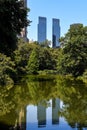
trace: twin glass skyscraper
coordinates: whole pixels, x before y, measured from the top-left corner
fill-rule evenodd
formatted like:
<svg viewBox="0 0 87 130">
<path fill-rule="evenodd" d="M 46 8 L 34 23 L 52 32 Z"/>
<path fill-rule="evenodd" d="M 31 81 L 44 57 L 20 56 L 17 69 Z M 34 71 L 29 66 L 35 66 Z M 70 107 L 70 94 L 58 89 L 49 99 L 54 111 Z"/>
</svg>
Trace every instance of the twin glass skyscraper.
<svg viewBox="0 0 87 130">
<path fill-rule="evenodd" d="M 58 47 L 60 47 L 59 39 L 60 37 L 60 20 L 58 19 L 53 19 L 52 24 L 52 46 L 53 48 Z"/>
<path fill-rule="evenodd" d="M 59 39 L 60 37 L 60 20 L 58 19 L 52 19 L 52 46 L 53 48 L 60 47 Z M 39 17 L 38 22 L 38 42 L 41 43 L 45 41 L 46 41 L 47 37 L 47 21 L 46 17 Z"/>
<path fill-rule="evenodd" d="M 46 41 L 46 36 L 47 38 L 46 34 L 47 32 L 46 27 L 47 23 L 46 25 L 47 21 L 45 17 L 39 17 L 38 28 L 38 42 L 41 43 L 45 41 Z"/>
</svg>

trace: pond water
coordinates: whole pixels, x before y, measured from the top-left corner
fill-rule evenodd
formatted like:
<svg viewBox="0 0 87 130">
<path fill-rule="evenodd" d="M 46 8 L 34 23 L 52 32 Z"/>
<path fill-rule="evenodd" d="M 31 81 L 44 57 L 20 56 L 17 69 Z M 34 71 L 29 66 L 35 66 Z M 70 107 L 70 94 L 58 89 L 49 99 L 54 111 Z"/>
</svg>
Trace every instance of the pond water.
<svg viewBox="0 0 87 130">
<path fill-rule="evenodd" d="M 59 116 L 58 113 L 60 110 L 60 106 L 61 108 L 63 104 L 62 103 L 57 97 L 56 99 L 52 99 L 49 101 L 50 105 L 48 108 L 47 108 L 39 103 L 38 106 L 34 106 L 30 105 L 27 107 L 27 119 L 26 117 L 27 121 L 26 130 L 33 130 L 31 129 L 36 130 L 64 130 L 64 129 L 68 130 L 72 130 L 72 127 L 69 126 L 67 122 L 64 118 Z"/>
<path fill-rule="evenodd" d="M 5 87 L 0 86 L 0 130 L 87 130 L 87 83 L 83 82 L 82 80 L 78 80 L 70 77 L 64 77 L 55 75 L 46 75 L 44 76 L 28 76 L 22 79 L 22 81 L 14 86 L 3 86 Z"/>
</svg>

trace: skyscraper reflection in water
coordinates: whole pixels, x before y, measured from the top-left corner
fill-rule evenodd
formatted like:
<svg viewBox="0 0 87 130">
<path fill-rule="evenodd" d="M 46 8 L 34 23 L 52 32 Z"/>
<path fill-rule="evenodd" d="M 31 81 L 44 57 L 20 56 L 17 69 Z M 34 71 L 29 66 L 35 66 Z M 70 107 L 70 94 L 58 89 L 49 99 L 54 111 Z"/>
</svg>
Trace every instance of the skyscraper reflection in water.
<svg viewBox="0 0 87 130">
<path fill-rule="evenodd" d="M 37 107 L 37 113 L 38 123 L 38 127 L 45 127 L 46 125 L 46 107 L 43 105 L 39 103 Z"/>
<path fill-rule="evenodd" d="M 47 119 L 46 113 L 47 115 L 46 110 L 47 109 L 46 106 L 42 105 L 44 104 L 39 103 L 37 107 L 37 115 L 38 123 L 38 127 L 46 127 L 47 122 L 45 121 L 47 120 L 46 117 Z M 52 125 L 56 125 L 59 124 L 59 119 L 58 112 L 60 109 L 60 101 L 57 97 L 57 99 L 53 98 L 51 103 L 52 109 Z"/>
<path fill-rule="evenodd" d="M 57 97 L 56 100 L 54 97 L 52 100 L 52 123 L 53 125 L 58 124 L 59 124 L 59 119 L 58 112 L 60 109 L 60 101 Z"/>
</svg>

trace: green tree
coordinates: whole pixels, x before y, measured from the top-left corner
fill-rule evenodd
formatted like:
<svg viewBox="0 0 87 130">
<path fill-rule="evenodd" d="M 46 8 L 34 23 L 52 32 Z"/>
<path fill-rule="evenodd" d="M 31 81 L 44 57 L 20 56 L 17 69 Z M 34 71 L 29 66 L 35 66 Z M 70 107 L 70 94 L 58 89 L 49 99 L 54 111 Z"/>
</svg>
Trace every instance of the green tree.
<svg viewBox="0 0 87 130">
<path fill-rule="evenodd" d="M 0 53 L 0 84 L 4 85 L 8 85 L 13 84 L 13 80 L 11 80 L 15 78 L 15 75 L 16 73 L 14 69 L 15 67 L 15 65 L 13 61 L 11 61 L 11 58 L 6 56 L 7 55 L 4 55 Z"/>
<path fill-rule="evenodd" d="M 67 34 L 66 34 L 64 38 L 63 37 L 59 40 L 63 43 L 64 46 L 62 48 L 61 56 L 58 61 L 58 70 L 62 72 L 63 73 L 68 74 L 72 74 L 73 76 L 77 76 L 82 75 L 85 70 L 87 67 L 87 27 L 84 27 L 83 24 L 75 24 L 71 25 L 69 30 Z"/>
<path fill-rule="evenodd" d="M 36 74 L 37 74 L 37 72 L 39 68 L 38 54 L 38 53 L 37 49 L 33 49 L 33 51 L 32 51 L 29 59 L 28 66 L 27 65 L 29 73 Z"/>
<path fill-rule="evenodd" d="M 51 44 L 51 41 L 50 41 L 46 39 L 44 42 L 43 42 L 39 44 L 43 47 L 45 47 L 49 48 Z"/>
<path fill-rule="evenodd" d="M 14 55 L 14 59 L 16 67 L 15 67 L 17 71 L 18 76 L 25 75 L 27 72 L 27 67 L 29 59 L 30 56 L 33 49 L 38 48 L 38 43 L 37 45 L 35 41 L 35 43 L 30 43 L 32 44 L 26 43 L 24 45 L 24 41 L 19 40 L 18 45 L 19 43 L 18 48 L 19 49 L 15 50 Z"/>
<path fill-rule="evenodd" d="M 58 60 L 61 56 L 60 57 L 61 49 L 59 48 L 50 48 L 51 57 L 53 69 L 57 70 L 57 64 Z"/>
<path fill-rule="evenodd" d="M 52 56 L 50 51 L 49 48 L 42 48 L 44 47 L 40 48 L 39 53 L 39 70 L 49 69 L 48 70 L 55 68 L 52 66 L 54 66 Z"/>
<path fill-rule="evenodd" d="M 28 20 L 27 19 L 27 13 L 29 10 L 25 7 L 24 6 L 24 2 L 22 0 L 18 1 L 20 0 L 0 0 L 0 52 L 2 52 L 8 55 L 11 54 L 12 51 L 16 48 L 17 40 L 17 35 L 19 35 L 22 29 L 23 28 L 27 26 L 29 26 L 27 25 L 31 22 Z"/>
</svg>

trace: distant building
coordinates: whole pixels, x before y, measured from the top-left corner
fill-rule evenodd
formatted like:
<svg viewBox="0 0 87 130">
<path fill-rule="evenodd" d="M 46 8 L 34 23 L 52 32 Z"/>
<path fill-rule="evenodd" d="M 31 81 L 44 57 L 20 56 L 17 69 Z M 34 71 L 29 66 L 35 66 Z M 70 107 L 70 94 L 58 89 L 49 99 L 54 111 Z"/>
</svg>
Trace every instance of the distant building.
<svg viewBox="0 0 87 130">
<path fill-rule="evenodd" d="M 23 0 L 24 2 L 24 6 L 27 7 L 27 0 Z"/>
<path fill-rule="evenodd" d="M 20 36 L 24 41 L 28 41 L 27 34 L 27 27 L 24 27 L 21 32 L 20 35 Z M 24 2 L 24 7 L 27 7 L 27 0 L 23 0 Z M 26 19 L 27 19 L 27 18 L 26 17 Z"/>
<path fill-rule="evenodd" d="M 52 19 L 52 46 L 53 48 L 60 47 L 60 44 L 58 40 L 59 40 L 60 36 L 60 20 L 58 19 Z"/>
<path fill-rule="evenodd" d="M 39 17 L 38 22 L 38 42 L 41 43 L 45 41 L 46 41 L 46 32 L 47 34 L 46 25 L 47 27 L 46 23 L 47 23 L 46 17 Z"/>
</svg>

